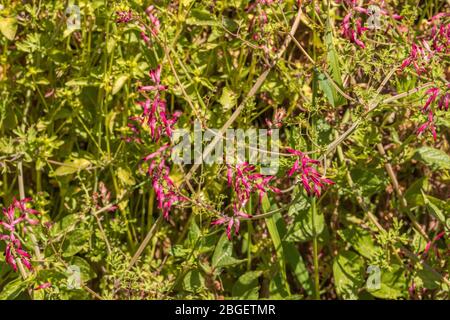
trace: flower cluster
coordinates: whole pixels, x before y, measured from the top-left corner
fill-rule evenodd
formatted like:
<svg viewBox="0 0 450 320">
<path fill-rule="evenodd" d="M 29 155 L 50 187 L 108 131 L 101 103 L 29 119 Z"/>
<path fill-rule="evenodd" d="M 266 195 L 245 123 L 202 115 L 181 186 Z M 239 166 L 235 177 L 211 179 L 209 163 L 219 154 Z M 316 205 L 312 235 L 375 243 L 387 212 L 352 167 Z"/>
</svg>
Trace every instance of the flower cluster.
<svg viewBox="0 0 450 320">
<path fill-rule="evenodd" d="M 377 14 L 379 15 L 388 16 L 389 14 L 387 10 L 380 8 L 376 6 L 369 6 L 369 9 L 359 6 L 356 0 L 345 0 L 344 2 L 350 7 L 350 11 L 344 18 L 341 25 L 341 32 L 343 37 L 347 39 L 351 42 L 359 46 L 360 48 L 365 49 L 365 45 L 360 39 L 363 33 L 370 29 L 367 27 L 363 27 L 362 18 L 355 19 L 352 24 L 352 18 L 355 13 L 361 13 L 369 16 L 369 19 L 375 19 Z M 396 13 L 392 14 L 392 18 L 396 20 L 400 20 L 404 18 Z M 384 0 L 380 4 L 382 7 L 384 4 Z M 336 3 L 343 3 L 337 0 Z M 368 25 L 372 28 L 372 26 Z"/>
<path fill-rule="evenodd" d="M 353 15 L 353 12 L 349 12 L 344 18 L 342 22 L 341 27 L 342 36 L 350 41 L 354 43 L 363 49 L 365 48 L 365 46 L 363 42 L 359 39 L 363 33 L 365 31 L 369 29 L 365 27 L 362 27 L 362 22 L 360 18 L 355 20 L 355 27 L 352 27 L 351 19 Z"/>
<path fill-rule="evenodd" d="M 154 189 L 158 208 L 162 210 L 164 218 L 168 219 L 170 210 L 173 204 L 184 199 L 178 194 L 178 193 L 172 180 L 169 176 L 170 172 L 170 168 L 167 164 L 166 160 L 170 153 L 170 144 L 165 144 L 156 151 L 146 156 L 143 160 L 146 162 L 150 161 L 147 173 L 151 177 L 153 189 Z"/>
<path fill-rule="evenodd" d="M 424 250 L 423 249 L 422 255 L 427 255 L 432 246 L 437 256 L 438 255 L 439 257 L 439 252 L 436 248 L 436 247 L 435 243 L 445 236 L 445 232 L 443 231 L 441 232 L 435 236 L 433 240 L 428 242 L 427 243 Z"/>
<path fill-rule="evenodd" d="M 432 134 L 435 141 L 436 141 L 437 137 L 436 128 L 434 122 L 433 112 L 430 110 L 428 113 L 428 117 L 426 122 L 421 125 L 417 130 L 417 135 L 420 135 L 427 130 L 430 130 Z"/>
<path fill-rule="evenodd" d="M 142 107 L 142 115 L 130 117 L 130 120 L 138 121 L 143 126 L 147 126 L 150 131 L 150 135 L 154 141 L 158 141 L 164 132 L 170 138 L 172 135 L 172 129 L 181 113 L 177 111 L 171 116 L 168 114 L 165 100 L 161 98 L 161 92 L 167 90 L 167 86 L 161 85 L 160 77 L 161 75 L 161 66 L 159 66 L 154 70 L 149 71 L 149 75 L 153 83 L 152 85 L 142 86 L 139 87 L 139 91 L 145 93 L 145 92 L 154 91 L 155 93 L 153 100 L 147 96 L 146 100 L 137 103 Z M 139 134 L 141 131 L 132 124 L 129 124 L 130 129 L 135 133 Z"/>
<path fill-rule="evenodd" d="M 412 64 L 417 73 L 419 74 L 427 72 L 426 66 L 428 66 L 434 54 L 434 51 L 432 51 L 427 41 L 422 40 L 422 47 L 414 42 L 411 46 L 411 50 L 409 56 L 402 62 L 401 69 L 404 69 Z"/>
<path fill-rule="evenodd" d="M 161 67 L 159 64 L 155 69 L 148 71 L 152 84 L 139 86 L 138 90 L 146 99 L 137 103 L 142 109 L 142 113 L 136 116 L 132 116 L 128 119 L 134 123 L 128 123 L 128 128 L 132 131 L 133 136 L 124 138 L 126 142 L 144 143 L 141 137 L 142 132 L 148 130 L 151 138 L 154 142 L 159 142 L 161 138 L 165 137 L 171 140 L 173 127 L 182 113 L 177 111 L 172 114 L 168 113 L 166 102 L 162 97 L 162 93 L 169 88 L 161 83 Z M 149 162 L 147 173 L 151 179 L 157 202 L 157 207 L 162 210 L 164 218 L 168 219 L 170 210 L 173 204 L 183 200 L 170 177 L 170 167 L 167 163 L 167 159 L 170 157 L 171 149 L 170 143 L 165 143 L 156 151 L 142 158 L 144 162 Z M 156 11 L 154 6 L 150 6 L 145 11 L 145 12 L 151 23 L 147 26 L 140 24 L 141 32 L 141 38 L 146 44 L 150 43 L 151 36 L 156 37 L 159 32 L 160 22 L 156 15 Z M 125 13 L 118 16 L 123 20 L 127 20 Z M 103 196 L 109 199 L 109 193 L 105 192 Z M 150 29 L 150 36 L 145 32 Z M 153 97 L 148 96 L 151 92 Z"/>
<path fill-rule="evenodd" d="M 155 37 L 159 34 L 160 26 L 160 22 L 156 14 L 156 11 L 153 5 L 150 5 L 145 11 L 146 14 L 150 22 L 147 26 L 142 23 L 139 23 L 139 27 L 141 31 L 140 34 L 141 39 L 148 45 L 152 44 L 151 43 L 151 36 Z M 116 12 L 116 23 L 128 23 L 134 20 L 142 21 L 140 19 L 136 18 L 131 10 L 120 10 Z M 146 32 L 149 31 L 150 35 Z"/>
<path fill-rule="evenodd" d="M 160 22 L 157 16 L 156 15 L 155 9 L 153 5 L 150 5 L 145 11 L 150 21 L 150 23 L 147 27 L 143 25 L 140 26 L 141 30 L 141 31 L 140 35 L 143 41 L 147 44 L 151 44 L 151 39 L 149 35 L 147 33 L 147 29 L 151 30 L 150 31 L 151 36 L 156 37 L 159 33 L 160 26 Z"/>
<path fill-rule="evenodd" d="M 419 39 L 411 44 L 411 49 L 407 58 L 402 61 L 401 70 L 404 70 L 412 65 L 418 74 L 428 73 L 431 69 L 428 69 L 434 57 L 445 59 L 445 55 L 448 55 L 450 46 L 450 24 L 446 24 L 442 22 L 442 18 L 450 16 L 450 13 L 438 13 L 427 22 L 428 26 L 431 26 L 425 34 L 420 36 Z M 447 85 L 447 90 L 441 94 L 441 89 L 437 86 L 432 87 L 425 92 L 427 99 L 421 110 L 426 116 L 427 120 L 417 128 L 417 136 L 428 130 L 431 132 L 435 142 L 437 138 L 436 127 L 434 123 L 434 110 L 432 106 L 437 103 L 439 110 L 448 110 L 450 95 L 448 91 L 450 85 Z"/>
<path fill-rule="evenodd" d="M 248 32 L 252 34 L 252 38 L 256 41 L 264 39 L 270 45 L 273 41 L 266 34 L 266 25 L 268 24 L 269 20 L 265 7 L 273 4 L 274 0 L 258 0 L 247 7 L 246 11 L 249 12 L 253 11 L 257 11 L 257 13 L 254 17 L 250 19 L 250 23 Z M 266 52 L 269 50 L 267 44 L 261 44 L 261 48 Z"/>
<path fill-rule="evenodd" d="M 410 52 L 407 58 L 402 63 L 401 68 L 402 70 L 412 65 L 418 74 L 424 73 L 428 72 L 427 68 L 430 64 L 430 62 L 434 56 L 441 54 L 448 54 L 450 46 L 450 24 L 440 23 L 441 19 L 442 18 L 450 15 L 447 13 L 439 13 L 430 19 L 429 24 L 432 25 L 431 30 L 418 42 L 412 43 Z"/>
<path fill-rule="evenodd" d="M 14 198 L 12 204 L 7 208 L 3 208 L 3 215 L 4 219 L 0 221 L 0 225 L 6 233 L 4 234 L 0 234 L 0 239 L 6 242 L 5 254 L 5 261 L 17 272 L 17 264 L 19 260 L 27 269 L 31 270 L 32 268 L 30 260 L 31 256 L 23 249 L 22 244 L 18 236 L 18 227 L 23 223 L 27 223 L 31 225 L 36 225 L 39 221 L 31 218 L 30 215 L 37 215 L 39 212 L 26 206 L 27 202 L 31 202 L 31 198 L 26 198 L 19 201 Z M 26 227 L 22 225 L 22 231 L 26 231 Z M 16 216 L 18 212 L 18 217 Z"/>
<path fill-rule="evenodd" d="M 428 89 L 425 93 L 428 97 L 424 105 L 421 110 L 423 114 L 427 114 L 427 121 L 420 126 L 417 130 L 417 134 L 420 135 L 427 130 L 431 132 L 435 141 L 437 140 L 436 128 L 434 122 L 434 111 L 432 107 L 437 101 L 437 105 L 440 110 L 448 110 L 449 103 L 450 99 L 450 93 L 448 90 L 439 97 L 439 94 L 441 90 L 437 87 L 433 87 Z M 447 85 L 447 89 L 450 89 L 450 84 Z"/>
<path fill-rule="evenodd" d="M 292 149 L 287 149 L 287 153 L 288 152 L 293 155 L 298 157 L 291 168 L 288 172 L 289 177 L 293 176 L 295 173 L 299 173 L 300 175 L 303 186 L 309 196 L 313 195 L 315 194 L 318 198 L 321 194 L 321 191 L 325 185 L 331 185 L 335 183 L 331 180 L 322 176 L 314 167 L 320 164 L 320 162 L 316 160 L 310 158 L 306 155 L 300 151 Z"/>
<path fill-rule="evenodd" d="M 227 171 L 227 181 L 229 186 L 232 187 L 236 195 L 238 203 L 237 207 L 241 207 L 245 205 L 250 198 L 252 193 L 257 193 L 259 197 L 259 202 L 261 202 L 263 197 L 268 191 L 279 192 L 279 190 L 269 184 L 274 178 L 274 176 L 261 174 L 256 171 L 256 167 L 246 162 L 242 162 L 237 164 L 234 168 L 232 166 L 228 166 Z"/>
<path fill-rule="evenodd" d="M 240 222 L 241 218 L 251 218 L 251 215 L 250 215 L 246 213 L 241 210 L 237 210 L 236 205 L 235 203 L 233 206 L 234 213 L 235 211 L 234 216 L 231 217 L 227 216 L 222 217 L 216 220 L 212 221 L 211 225 L 220 225 L 224 224 L 227 226 L 226 231 L 227 236 L 230 241 L 232 237 L 232 231 L 234 227 L 234 231 L 235 235 L 239 235 L 240 226 Z"/>
<path fill-rule="evenodd" d="M 286 117 L 286 111 L 284 108 L 280 108 L 276 110 L 273 117 L 273 120 L 265 119 L 266 124 L 268 127 L 269 128 L 268 131 L 269 136 L 273 135 L 272 134 L 272 129 L 278 129 L 282 127 L 284 118 Z"/>
<path fill-rule="evenodd" d="M 110 205 L 110 199 L 111 195 L 109 190 L 107 188 L 103 182 L 99 182 L 99 192 L 94 192 L 92 196 L 92 198 L 94 205 L 97 210 Z M 117 209 L 117 206 L 113 205 L 106 211 L 113 212 Z"/>
<path fill-rule="evenodd" d="M 268 184 L 276 177 L 268 175 L 266 176 L 261 174 L 256 171 L 256 167 L 246 162 L 242 162 L 233 167 L 228 164 L 227 173 L 227 182 L 234 192 L 235 196 L 235 200 L 233 204 L 233 217 L 222 217 L 212 222 L 213 225 L 218 225 L 227 224 L 227 235 L 230 240 L 231 238 L 233 226 L 236 235 L 238 234 L 240 226 L 240 219 L 245 218 L 251 218 L 251 215 L 244 212 L 244 207 L 253 194 L 258 194 L 259 202 L 260 204 L 265 194 L 270 191 L 277 193 L 281 192 L 276 188 Z"/>
<path fill-rule="evenodd" d="M 116 23 L 128 23 L 134 19 L 133 14 L 131 10 L 125 11 L 127 10 L 122 10 L 124 11 L 117 11 L 116 13 L 117 17 L 116 19 Z"/>
</svg>

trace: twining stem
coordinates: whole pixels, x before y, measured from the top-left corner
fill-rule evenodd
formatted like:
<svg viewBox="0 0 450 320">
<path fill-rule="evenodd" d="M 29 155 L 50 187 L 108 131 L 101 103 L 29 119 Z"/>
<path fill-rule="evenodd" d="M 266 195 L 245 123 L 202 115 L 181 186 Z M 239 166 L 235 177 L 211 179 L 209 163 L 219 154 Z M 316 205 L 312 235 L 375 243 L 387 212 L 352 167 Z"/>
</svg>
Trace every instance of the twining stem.
<svg viewBox="0 0 450 320">
<path fill-rule="evenodd" d="M 98 215 L 94 212 L 93 214 L 97 222 L 97 224 L 99 228 L 101 234 L 105 241 L 108 253 L 108 255 L 111 255 L 112 251 L 111 246 L 105 232 L 103 227 L 101 223 L 101 221 Z"/>
<path fill-rule="evenodd" d="M 141 255 L 143 251 L 158 229 L 163 219 L 162 213 L 154 223 L 152 227 L 147 234 L 145 238 L 142 242 L 134 255 L 130 261 L 129 266 L 128 264 L 127 270 L 130 270 L 134 265 L 137 261 Z"/>
<path fill-rule="evenodd" d="M 313 253 L 314 275 L 314 292 L 315 298 L 316 300 L 320 300 L 320 285 L 319 270 L 318 249 L 318 237 L 317 230 L 315 230 L 315 220 L 317 217 L 317 212 L 316 199 L 313 197 L 311 200 L 311 206 L 313 221 L 314 230 L 313 245 Z"/>
<path fill-rule="evenodd" d="M 409 209 L 405 198 L 400 188 L 395 174 L 391 164 L 387 161 L 385 164 L 385 168 L 390 178 L 395 191 L 400 201 L 400 206 L 407 215 L 409 219 L 410 219 L 414 227 L 422 236 L 428 243 L 430 240 L 428 236 L 424 230 L 415 217 Z M 380 154 L 384 158 L 386 158 L 386 155 L 384 147 L 381 143 L 377 143 L 377 148 Z"/>
</svg>

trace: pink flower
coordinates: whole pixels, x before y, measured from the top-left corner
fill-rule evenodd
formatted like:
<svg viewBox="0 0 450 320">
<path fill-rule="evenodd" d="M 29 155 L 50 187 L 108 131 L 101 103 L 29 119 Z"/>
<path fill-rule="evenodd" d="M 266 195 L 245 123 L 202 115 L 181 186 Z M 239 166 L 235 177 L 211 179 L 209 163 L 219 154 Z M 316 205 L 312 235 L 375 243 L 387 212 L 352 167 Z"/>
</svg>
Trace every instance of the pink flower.
<svg viewBox="0 0 450 320">
<path fill-rule="evenodd" d="M 131 10 L 127 10 L 129 11 L 117 11 L 116 14 L 117 16 L 116 23 L 127 23 L 133 20 L 133 15 Z"/>
<path fill-rule="evenodd" d="M 265 119 L 266 124 L 268 127 L 268 135 L 271 136 L 272 134 L 272 129 L 276 128 L 277 129 L 281 128 L 283 124 L 283 121 L 286 116 L 286 110 L 283 108 L 279 108 L 281 109 L 277 109 L 274 115 L 273 120 L 273 121 L 268 120 L 270 119 Z"/>
<path fill-rule="evenodd" d="M 100 209 L 109 206 L 108 212 L 113 212 L 117 209 L 117 205 L 110 206 L 110 197 L 111 195 L 107 188 L 103 182 L 99 182 L 99 191 L 101 192 L 94 192 L 92 196 L 92 199 L 96 209 Z"/>
<path fill-rule="evenodd" d="M 143 86 L 139 87 L 139 91 L 143 92 L 150 91 L 155 91 L 156 93 L 153 99 L 148 98 L 144 101 L 137 102 L 142 108 L 142 115 L 133 117 L 129 119 L 137 121 L 142 125 L 146 125 L 150 131 L 150 135 L 154 141 L 158 141 L 160 138 L 163 132 L 169 137 L 171 137 L 173 128 L 181 114 L 179 111 L 175 111 L 172 116 L 168 115 L 166 107 L 166 101 L 161 98 L 160 92 L 167 90 L 167 86 L 161 85 L 161 66 L 159 66 L 155 69 L 149 71 L 149 75 L 154 85 Z M 132 124 L 133 132 L 140 133 L 140 130 L 136 129 L 135 130 Z"/>
<path fill-rule="evenodd" d="M 225 223 L 227 220 L 228 222 L 228 217 L 222 217 L 220 218 L 215 220 L 211 222 L 211 225 L 221 225 Z"/>
<path fill-rule="evenodd" d="M 241 206 L 246 204 L 252 193 L 258 193 L 260 202 L 265 194 L 269 191 L 276 192 L 279 190 L 269 184 L 274 177 L 275 176 L 264 176 L 256 171 L 256 167 L 245 162 L 237 164 L 235 168 L 228 166 L 227 173 L 227 178 L 229 186 L 232 187 Z"/>
<path fill-rule="evenodd" d="M 242 216 L 226 217 L 222 217 L 212 222 L 211 225 L 226 225 L 226 234 L 228 239 L 231 240 L 233 232 L 233 227 L 234 229 L 234 234 L 237 235 L 239 234 L 241 219 L 242 218 L 250 218 L 251 216 L 244 213 L 242 213 Z"/>
<path fill-rule="evenodd" d="M 151 160 L 147 172 L 151 179 L 157 202 L 157 207 L 162 210 L 164 218 L 168 219 L 171 207 L 177 202 L 185 200 L 181 195 L 179 195 L 172 180 L 169 176 L 170 172 L 170 168 L 166 162 L 166 158 L 168 155 L 168 149 L 169 145 L 168 144 L 161 147 L 155 152 L 144 158 L 145 162 Z"/>
<path fill-rule="evenodd" d="M 331 180 L 326 178 L 319 174 L 317 170 L 313 167 L 320 164 L 320 162 L 316 160 L 310 158 L 304 154 L 300 151 L 288 148 L 286 151 L 298 157 L 291 168 L 288 172 L 288 176 L 290 177 L 296 173 L 299 173 L 304 188 L 309 196 L 315 194 L 318 198 L 321 194 L 321 190 L 327 185 L 331 185 L 335 183 Z"/>
<path fill-rule="evenodd" d="M 421 125 L 417 130 L 417 135 L 419 136 L 425 131 L 428 129 L 431 131 L 434 139 L 436 142 L 437 137 L 435 125 L 433 119 L 433 114 L 431 110 L 430 110 L 428 114 L 428 121 Z"/>
<path fill-rule="evenodd" d="M 142 160 L 147 161 L 161 155 L 163 151 L 164 151 L 170 147 L 170 145 L 168 144 L 164 144 L 166 145 L 161 146 L 158 150 L 146 156 L 146 157 Z"/>
<path fill-rule="evenodd" d="M 142 86 L 138 89 L 141 91 L 163 91 L 167 90 L 167 86 L 160 85 L 161 79 L 160 80 L 161 74 L 161 65 L 158 65 L 156 69 L 152 70 L 149 71 L 149 75 L 151 80 L 155 83 L 155 85 L 143 86 Z"/>
<path fill-rule="evenodd" d="M 45 282 L 47 283 L 43 283 L 39 285 L 39 286 L 34 289 L 35 290 L 40 290 L 49 288 L 53 285 L 49 282 Z"/>
<path fill-rule="evenodd" d="M 435 237 L 432 241 L 429 241 L 426 245 L 426 246 L 423 252 L 422 251 L 422 255 L 426 255 L 429 251 L 433 243 L 437 242 L 439 240 L 443 237 L 444 237 L 445 233 L 444 230 L 437 235 Z M 436 245 L 432 246 L 435 247 L 435 246 Z"/>
<path fill-rule="evenodd" d="M 336 0 L 336 3 L 340 3 L 345 2 L 346 4 L 347 5 L 351 7 L 355 6 L 356 4 L 357 6 L 357 0 Z"/>
<path fill-rule="evenodd" d="M 448 111 L 450 98 L 450 93 L 446 93 L 442 95 L 438 103 L 438 107 L 440 110 L 444 110 Z"/>
<path fill-rule="evenodd" d="M 231 240 L 231 234 L 232 228 L 234 224 L 234 219 L 229 219 L 229 220 L 226 231 L 228 239 Z"/>
<path fill-rule="evenodd" d="M 362 27 L 362 23 L 360 19 L 355 20 L 355 25 L 356 29 L 352 28 L 350 20 L 352 16 L 352 11 L 345 16 L 341 25 L 341 32 L 343 36 L 363 49 L 365 48 L 365 47 L 364 43 L 357 37 L 360 37 L 364 31 L 369 30 L 365 27 Z"/>
<path fill-rule="evenodd" d="M 156 15 L 155 11 L 156 11 L 153 5 L 150 5 L 145 11 L 150 21 L 150 29 L 153 36 L 157 36 L 159 32 L 160 24 L 160 22 Z"/>
<path fill-rule="evenodd" d="M 22 224 L 22 222 L 26 222 L 31 225 L 35 225 L 39 222 L 30 218 L 29 215 L 36 215 L 40 213 L 38 211 L 28 207 L 25 205 L 33 200 L 31 198 L 27 198 L 20 200 L 13 198 L 12 204 L 7 208 L 3 208 L 2 212 L 5 219 L 0 221 L 0 226 L 9 234 L 0 234 L 0 240 L 5 241 L 6 242 L 5 257 L 6 262 L 17 272 L 17 266 L 16 259 L 19 259 L 26 268 L 31 270 L 32 268 L 30 260 L 31 256 L 22 248 L 22 245 L 19 239 L 15 234 L 21 230 L 17 230 L 18 226 Z M 25 232 L 25 226 L 22 227 L 22 232 Z M 18 213 L 19 217 L 16 217 L 16 213 Z"/>
<path fill-rule="evenodd" d="M 426 92 L 429 96 L 425 104 L 422 109 L 422 112 L 424 112 L 428 111 L 431 104 L 436 100 L 437 96 L 439 93 L 439 88 L 435 87 L 428 89 Z"/>
</svg>

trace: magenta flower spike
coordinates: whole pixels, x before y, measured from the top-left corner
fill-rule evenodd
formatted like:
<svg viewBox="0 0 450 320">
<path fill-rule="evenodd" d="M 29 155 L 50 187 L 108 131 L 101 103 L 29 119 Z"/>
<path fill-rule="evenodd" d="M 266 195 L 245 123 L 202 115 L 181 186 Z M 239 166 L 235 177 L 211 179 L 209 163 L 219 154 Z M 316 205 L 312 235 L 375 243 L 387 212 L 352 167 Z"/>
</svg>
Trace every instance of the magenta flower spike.
<svg viewBox="0 0 450 320">
<path fill-rule="evenodd" d="M 325 185 L 331 185 L 335 183 L 331 180 L 322 176 L 314 167 L 320 164 L 319 160 L 312 159 L 307 156 L 300 151 L 288 148 L 287 152 L 292 154 L 298 157 L 288 172 L 288 176 L 291 177 L 296 173 L 300 174 L 300 179 L 305 190 L 309 196 L 314 195 L 320 198 L 321 192 Z"/>
<path fill-rule="evenodd" d="M 29 214 L 36 215 L 40 213 L 38 211 L 28 207 L 26 204 L 31 202 L 32 198 L 27 198 L 20 200 L 13 198 L 12 204 L 7 208 L 3 208 L 2 212 L 3 212 L 4 219 L 0 221 L 0 226 L 9 234 L 0 234 L 0 239 L 6 243 L 5 254 L 5 261 L 12 267 L 14 271 L 18 271 L 16 259 L 19 259 L 24 266 L 31 271 L 32 267 L 30 260 L 31 255 L 23 249 L 20 239 L 15 235 L 21 230 L 17 229 L 20 225 L 22 231 L 25 233 L 27 226 L 22 224 L 25 222 L 30 225 L 36 225 L 40 221 L 29 218 Z M 18 213 L 19 217 L 16 217 L 16 213 Z"/>
</svg>

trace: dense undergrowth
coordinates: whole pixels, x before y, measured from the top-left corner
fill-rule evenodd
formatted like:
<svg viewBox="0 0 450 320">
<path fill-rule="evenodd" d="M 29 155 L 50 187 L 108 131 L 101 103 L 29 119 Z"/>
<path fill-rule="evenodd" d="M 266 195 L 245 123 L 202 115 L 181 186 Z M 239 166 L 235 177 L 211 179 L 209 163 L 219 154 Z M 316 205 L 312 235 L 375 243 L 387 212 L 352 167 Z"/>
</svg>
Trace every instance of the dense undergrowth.
<svg viewBox="0 0 450 320">
<path fill-rule="evenodd" d="M 448 105 L 450 100 L 449 67 L 450 18 L 448 1 L 431 0 L 357 1 L 278 1 L 274 0 L 190 1 L 95 1 L 3 0 L 0 12 L 0 200 L 3 211 L 0 224 L 0 299 L 264 299 L 448 299 L 449 287 L 450 170 Z M 204 137 L 199 153 L 208 156 L 226 129 L 267 129 L 269 140 L 276 143 L 277 171 L 261 175 L 262 164 L 247 161 L 181 164 L 173 160 L 176 129 L 184 129 L 194 138 L 196 125 Z"/>
</svg>

